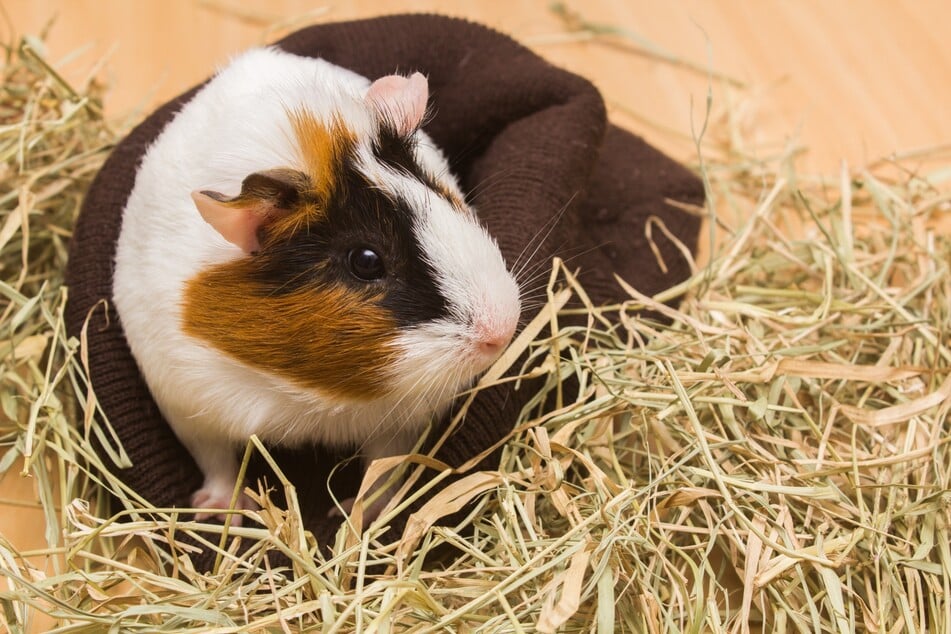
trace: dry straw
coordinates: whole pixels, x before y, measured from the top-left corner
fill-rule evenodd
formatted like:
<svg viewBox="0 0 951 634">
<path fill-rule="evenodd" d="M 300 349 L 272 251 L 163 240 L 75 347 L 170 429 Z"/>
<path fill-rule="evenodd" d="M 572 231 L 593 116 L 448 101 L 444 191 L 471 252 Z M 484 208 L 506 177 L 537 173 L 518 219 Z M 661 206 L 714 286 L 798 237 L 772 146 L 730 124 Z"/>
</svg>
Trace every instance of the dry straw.
<svg viewBox="0 0 951 634">
<path fill-rule="evenodd" d="M 581 382 L 583 398 L 544 412 L 530 404 L 507 439 L 498 471 L 463 470 L 463 479 L 440 491 L 438 477 L 403 492 L 406 500 L 425 487 L 439 491 L 411 520 L 399 545 L 381 545 L 377 524 L 360 533 L 345 525 L 328 558 L 302 528 L 292 489 L 290 510 L 276 508 L 263 496 L 258 525 L 223 531 L 167 509 L 149 509 L 89 451 L 88 437 L 111 434 L 88 386 L 80 344 L 64 336 L 62 276 L 66 247 L 84 189 L 116 138 L 101 116 L 95 84 L 71 88 L 43 61 L 39 44 L 27 42 L 6 51 L 0 121 L 0 255 L 2 308 L 0 467 L 7 477 L 33 476 L 46 514 L 48 549 L 25 553 L 0 536 L 0 625 L 12 632 L 28 631 L 42 612 L 63 632 L 234 632 L 238 631 L 495 632 L 939 632 L 951 630 L 951 574 L 948 411 L 951 406 L 951 240 L 933 224 L 951 213 L 946 170 L 919 173 L 891 163 L 825 180 L 806 180 L 791 170 L 791 150 L 754 162 L 736 144 L 736 129 L 713 122 L 725 139 L 707 138 L 703 171 L 720 216 L 713 228 L 730 234 L 714 257 L 681 286 L 653 299 L 633 290 L 624 306 L 586 308 L 587 327 L 559 327 L 559 308 L 570 295 L 584 300 L 583 291 L 560 266 L 552 278 L 549 304 L 487 381 L 526 348 L 548 382 L 533 403 L 541 403 L 569 375 Z M 180 537 L 195 534 L 220 553 L 214 574 L 198 574 Z M 291 558 L 292 569 L 271 568 L 265 554 L 276 549 Z M 456 508 L 468 511 L 459 525 L 438 526 L 439 517 Z M 668 325 L 637 318 L 644 307 L 665 315 Z M 119 510 L 105 506 L 106 489 L 122 498 Z M 235 539 L 254 544 L 238 556 Z M 682 296 L 679 310 L 664 304 Z"/>
</svg>

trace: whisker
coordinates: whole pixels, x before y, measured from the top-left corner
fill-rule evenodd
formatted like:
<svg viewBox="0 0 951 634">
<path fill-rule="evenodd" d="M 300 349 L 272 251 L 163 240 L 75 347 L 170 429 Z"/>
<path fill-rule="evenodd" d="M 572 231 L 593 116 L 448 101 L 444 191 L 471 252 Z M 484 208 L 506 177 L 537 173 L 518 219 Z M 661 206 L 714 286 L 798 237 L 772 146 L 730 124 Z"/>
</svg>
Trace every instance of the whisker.
<svg viewBox="0 0 951 634">
<path fill-rule="evenodd" d="M 479 182 L 466 190 L 466 200 L 470 203 L 480 195 L 487 189 L 498 180 L 507 176 L 515 170 L 510 169 L 500 170 L 488 175 Z"/>
<path fill-rule="evenodd" d="M 524 268 L 529 262 L 533 261 L 539 250 L 544 243 L 550 236 L 559 222 L 563 219 L 574 197 L 565 203 L 557 213 L 553 215 L 527 243 L 523 249 L 516 258 L 512 267 L 514 276 L 518 279 Z M 523 259 L 527 250 L 532 247 L 534 242 L 536 244 L 527 258 Z"/>
<path fill-rule="evenodd" d="M 434 373 L 427 376 L 430 380 L 428 384 L 423 388 L 414 408 L 410 413 L 413 414 L 425 403 L 435 402 L 437 403 L 441 402 L 448 391 L 458 386 L 465 373 L 460 368 L 459 364 L 454 362 L 454 358 L 447 355 L 448 363 L 438 365 L 445 365 L 449 367 L 451 373 L 448 377 L 441 380 L 437 377 L 446 377 L 441 373 Z M 397 431 L 402 432 L 408 421 L 404 418 Z"/>
</svg>

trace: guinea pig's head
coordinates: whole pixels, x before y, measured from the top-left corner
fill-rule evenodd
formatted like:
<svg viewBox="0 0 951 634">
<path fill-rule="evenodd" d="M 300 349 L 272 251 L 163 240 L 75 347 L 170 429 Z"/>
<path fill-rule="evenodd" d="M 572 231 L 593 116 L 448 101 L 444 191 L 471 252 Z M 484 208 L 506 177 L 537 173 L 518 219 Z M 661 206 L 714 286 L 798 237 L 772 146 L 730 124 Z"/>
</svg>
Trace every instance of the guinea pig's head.
<svg viewBox="0 0 951 634">
<path fill-rule="evenodd" d="M 365 118 L 337 115 L 322 119 L 303 108 L 287 112 L 300 157 L 294 166 L 278 166 L 246 176 L 236 197 L 205 189 L 191 194 L 199 213 L 223 238 L 243 251 L 241 255 L 203 270 L 186 284 L 182 309 L 183 331 L 248 366 L 281 378 L 302 391 L 345 403 L 416 398 L 424 412 L 443 407 L 496 359 L 512 339 L 520 314 L 519 290 L 494 240 L 488 235 L 450 177 L 438 173 L 432 155 L 420 151 L 418 129 L 425 113 L 428 89 L 425 78 L 418 74 L 408 78 L 393 76 L 377 80 L 355 106 L 364 109 Z"/>
</svg>

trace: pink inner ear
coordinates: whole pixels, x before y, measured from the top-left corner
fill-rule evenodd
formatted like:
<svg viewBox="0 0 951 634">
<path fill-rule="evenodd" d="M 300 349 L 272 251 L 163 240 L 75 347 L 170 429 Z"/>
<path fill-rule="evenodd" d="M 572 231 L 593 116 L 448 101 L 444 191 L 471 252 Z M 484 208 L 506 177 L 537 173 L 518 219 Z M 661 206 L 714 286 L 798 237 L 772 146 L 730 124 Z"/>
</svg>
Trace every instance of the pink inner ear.
<svg viewBox="0 0 951 634">
<path fill-rule="evenodd" d="M 400 135 L 407 136 L 416 130 L 420 125 L 425 114 L 428 98 L 428 80 L 420 73 L 416 72 L 409 77 L 394 75 L 382 77 L 373 82 L 366 95 L 366 100 L 375 105 L 389 117 L 393 120 L 397 127 L 397 131 Z"/>
<path fill-rule="evenodd" d="M 268 217 L 267 210 L 262 208 L 261 204 L 250 204 L 243 206 L 235 206 L 216 199 L 202 191 L 194 191 L 191 195 L 199 212 L 204 220 L 229 242 L 241 248 L 244 252 L 249 253 L 257 251 L 260 247 L 257 235 L 258 230 Z"/>
</svg>

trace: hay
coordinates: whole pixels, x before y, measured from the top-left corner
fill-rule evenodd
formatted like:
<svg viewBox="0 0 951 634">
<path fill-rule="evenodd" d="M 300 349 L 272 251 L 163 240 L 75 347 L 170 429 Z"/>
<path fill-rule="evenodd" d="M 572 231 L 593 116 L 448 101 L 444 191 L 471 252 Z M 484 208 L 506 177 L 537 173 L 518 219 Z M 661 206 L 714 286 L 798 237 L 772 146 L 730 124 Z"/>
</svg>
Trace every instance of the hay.
<svg viewBox="0 0 951 634">
<path fill-rule="evenodd" d="M 383 546 L 374 538 L 394 509 L 362 533 L 344 525 L 328 558 L 302 528 L 291 488 L 289 510 L 276 509 L 260 491 L 262 527 L 225 529 L 193 522 L 187 513 L 147 508 L 90 452 L 87 438 L 111 433 L 88 388 L 78 342 L 66 338 L 62 322 L 64 249 L 85 187 L 117 137 L 102 120 L 96 84 L 71 89 L 44 63 L 36 43 L 7 50 L 0 120 L 0 258 L 3 313 L 0 471 L 20 471 L 36 479 L 46 514 L 48 549 L 23 553 L 0 536 L 0 623 L 11 632 L 27 631 L 38 611 L 54 617 L 63 631 L 194 632 L 274 631 L 375 632 L 948 631 L 951 627 L 948 412 L 951 407 L 951 240 L 933 225 L 951 212 L 945 169 L 922 174 L 887 161 L 875 172 L 845 169 L 834 179 L 807 179 L 791 169 L 795 147 L 767 161 L 754 161 L 736 145 L 737 130 L 715 119 L 710 123 L 702 169 L 719 212 L 711 230 L 731 236 L 683 285 L 651 299 L 634 291 L 625 305 L 586 309 L 587 327 L 559 327 L 559 306 L 584 292 L 560 265 L 552 278 L 548 305 L 485 381 L 495 380 L 521 349 L 528 349 L 548 381 L 533 403 L 541 403 L 569 375 L 578 378 L 584 398 L 547 412 L 528 406 L 506 444 L 498 471 L 470 471 L 417 512 L 399 545 Z M 198 574 L 178 537 L 187 532 L 220 552 L 214 574 Z M 469 511 L 459 526 L 435 526 L 435 521 L 456 507 Z M 290 557 L 294 569 L 271 569 L 265 555 L 275 549 Z M 430 472 L 404 495 L 436 488 L 443 477 Z M 670 325 L 637 319 L 642 307 L 664 314 Z M 104 502 L 107 489 L 121 498 L 122 508 L 111 516 Z M 238 556 L 235 538 L 254 544 Z M 680 310 L 662 303 L 683 296 Z"/>
</svg>

